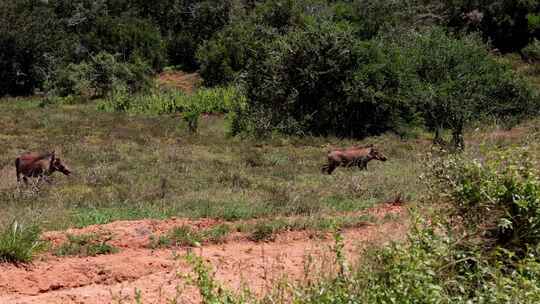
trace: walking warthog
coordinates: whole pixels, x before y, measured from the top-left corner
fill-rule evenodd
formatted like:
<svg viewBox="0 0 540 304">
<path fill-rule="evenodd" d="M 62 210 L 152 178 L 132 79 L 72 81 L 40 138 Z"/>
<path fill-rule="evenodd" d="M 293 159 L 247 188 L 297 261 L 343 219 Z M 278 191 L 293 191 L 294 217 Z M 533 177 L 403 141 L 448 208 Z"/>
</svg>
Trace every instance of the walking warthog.
<svg viewBox="0 0 540 304">
<path fill-rule="evenodd" d="M 26 153 L 16 158 L 15 163 L 17 178 L 17 182 L 20 182 L 21 176 L 26 185 L 28 182 L 28 178 L 31 177 L 44 178 L 48 181 L 47 177 L 56 171 L 58 171 L 66 175 L 70 175 L 72 173 L 69 169 L 61 160 L 55 156 L 55 151 L 43 154 L 33 153 Z"/>
<path fill-rule="evenodd" d="M 330 174 L 338 167 L 341 166 L 345 167 L 358 166 L 362 170 L 367 169 L 367 163 L 374 159 L 381 161 L 385 161 L 388 159 L 372 145 L 361 147 L 357 146 L 348 148 L 341 148 L 335 149 L 328 151 L 328 163 L 322 166 L 321 171 Z"/>
</svg>

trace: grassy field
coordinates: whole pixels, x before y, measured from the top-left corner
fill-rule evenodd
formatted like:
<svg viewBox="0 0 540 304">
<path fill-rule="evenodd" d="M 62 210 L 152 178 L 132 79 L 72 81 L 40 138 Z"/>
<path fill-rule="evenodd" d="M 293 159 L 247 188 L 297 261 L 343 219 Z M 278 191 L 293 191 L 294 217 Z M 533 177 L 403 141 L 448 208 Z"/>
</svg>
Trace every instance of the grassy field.
<svg viewBox="0 0 540 304">
<path fill-rule="evenodd" d="M 422 185 L 417 178 L 422 169 L 422 160 L 430 148 L 425 139 L 403 141 L 392 135 L 371 138 L 360 143 L 374 143 L 388 156 L 389 162 L 371 162 L 368 171 L 340 168 L 331 176 L 321 174 L 320 169 L 324 162 L 328 145 L 346 146 L 358 143 L 334 138 L 311 138 L 277 137 L 261 140 L 227 137 L 224 118 L 216 116 L 202 118 L 198 134 L 190 134 L 184 122 L 177 116 L 148 117 L 98 112 L 93 105 L 60 106 L 40 108 L 38 100 L 4 100 L 0 105 L 3 118 L 0 123 L 0 185 L 1 221 L 3 226 L 14 220 L 38 224 L 46 230 L 100 224 L 122 219 L 185 217 L 195 218 L 208 217 L 232 220 L 300 215 L 314 217 L 364 209 L 403 193 L 405 200 L 415 200 L 422 191 Z M 42 185 L 38 192 L 28 188 L 17 189 L 13 162 L 17 155 L 25 151 L 43 151 L 54 150 L 75 173 L 69 177 L 56 173 L 52 185 Z"/>
</svg>

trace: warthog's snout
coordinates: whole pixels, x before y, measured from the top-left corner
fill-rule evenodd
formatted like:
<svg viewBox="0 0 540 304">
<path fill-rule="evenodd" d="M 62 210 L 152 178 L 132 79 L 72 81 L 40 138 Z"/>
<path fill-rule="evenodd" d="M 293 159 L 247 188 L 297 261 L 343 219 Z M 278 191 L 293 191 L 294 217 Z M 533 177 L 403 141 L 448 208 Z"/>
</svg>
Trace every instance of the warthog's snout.
<svg viewBox="0 0 540 304">
<path fill-rule="evenodd" d="M 71 175 L 72 171 L 64 164 L 60 158 L 54 158 L 53 163 L 53 169 L 62 173 L 67 176 Z"/>
<path fill-rule="evenodd" d="M 373 158 L 374 159 L 381 161 L 387 161 L 387 157 L 385 155 L 373 148 L 370 152 L 370 154 Z"/>
</svg>

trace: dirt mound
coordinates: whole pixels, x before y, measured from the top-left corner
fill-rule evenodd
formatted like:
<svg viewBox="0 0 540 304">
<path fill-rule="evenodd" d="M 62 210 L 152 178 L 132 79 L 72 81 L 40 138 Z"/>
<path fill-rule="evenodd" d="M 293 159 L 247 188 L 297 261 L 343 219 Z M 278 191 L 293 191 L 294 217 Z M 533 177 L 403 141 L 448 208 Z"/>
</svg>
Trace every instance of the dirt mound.
<svg viewBox="0 0 540 304">
<path fill-rule="evenodd" d="M 259 243 L 236 237 L 218 245 L 207 245 L 197 248 L 180 248 L 153 250 L 147 247 L 149 236 L 154 233 L 163 232 L 179 225 L 188 225 L 202 229 L 218 223 L 212 220 L 190 221 L 182 219 L 173 219 L 164 221 L 126 221 L 66 231 L 75 234 L 94 232 L 114 232 L 112 243 L 122 248 L 119 253 L 94 257 L 77 257 L 61 258 L 46 254 L 33 264 L 22 267 L 7 265 L 0 266 L 0 303 L 132 303 L 136 294 L 140 293 L 143 303 L 165 303 L 174 298 L 183 303 L 200 303 L 199 292 L 186 283 L 186 275 L 191 274 L 191 268 L 181 257 L 191 250 L 211 264 L 216 273 L 217 279 L 227 287 L 236 290 L 246 286 L 259 294 L 269 290 L 277 281 L 285 277 L 289 280 L 306 280 L 330 272 L 328 267 L 333 267 L 332 237 L 306 231 L 287 232 L 278 235 L 274 242 Z M 369 244 L 404 238 L 406 230 L 406 220 L 397 220 L 351 229 L 344 232 L 345 250 L 351 260 L 360 248 Z M 403 216 L 404 209 L 397 205 L 384 205 L 369 212 L 377 217 L 390 213 Z M 52 232 L 44 236 L 60 244 L 66 232 Z"/>
<path fill-rule="evenodd" d="M 186 73 L 179 71 L 170 71 L 161 73 L 157 78 L 157 81 L 160 86 L 179 89 L 187 93 L 191 94 L 201 83 L 201 79 L 198 73 Z"/>
</svg>

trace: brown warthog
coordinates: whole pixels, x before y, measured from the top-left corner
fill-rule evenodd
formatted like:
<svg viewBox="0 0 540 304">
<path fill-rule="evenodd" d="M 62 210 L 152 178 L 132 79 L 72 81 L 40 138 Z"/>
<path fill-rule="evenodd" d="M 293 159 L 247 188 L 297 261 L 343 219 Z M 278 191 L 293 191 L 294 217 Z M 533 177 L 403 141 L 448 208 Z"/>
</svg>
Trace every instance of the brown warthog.
<svg viewBox="0 0 540 304">
<path fill-rule="evenodd" d="M 69 176 L 71 172 L 67 166 L 63 163 L 61 159 L 55 156 L 55 151 L 43 154 L 35 153 L 26 153 L 16 158 L 15 163 L 17 178 L 17 182 L 20 182 L 21 176 L 26 185 L 28 182 L 28 178 L 31 177 L 43 178 L 48 182 L 48 176 L 57 171 Z"/>
<path fill-rule="evenodd" d="M 321 171 L 330 174 L 338 167 L 341 166 L 345 167 L 358 166 L 362 170 L 366 170 L 368 162 L 374 159 L 381 161 L 386 161 L 387 159 L 379 150 L 372 145 L 361 147 L 357 146 L 348 148 L 343 148 L 333 149 L 328 152 L 328 163 L 322 166 Z"/>
</svg>

